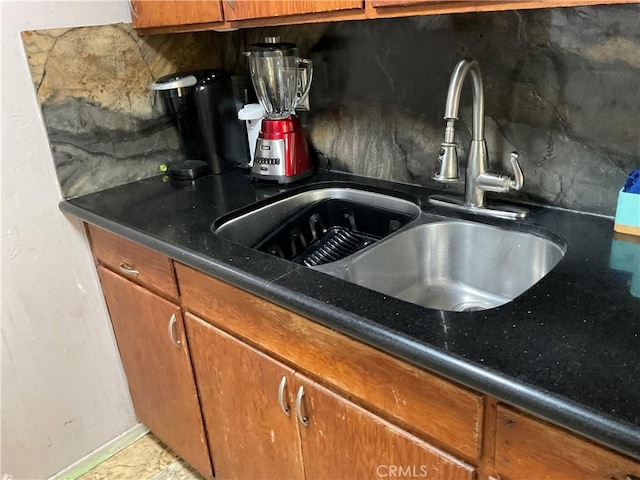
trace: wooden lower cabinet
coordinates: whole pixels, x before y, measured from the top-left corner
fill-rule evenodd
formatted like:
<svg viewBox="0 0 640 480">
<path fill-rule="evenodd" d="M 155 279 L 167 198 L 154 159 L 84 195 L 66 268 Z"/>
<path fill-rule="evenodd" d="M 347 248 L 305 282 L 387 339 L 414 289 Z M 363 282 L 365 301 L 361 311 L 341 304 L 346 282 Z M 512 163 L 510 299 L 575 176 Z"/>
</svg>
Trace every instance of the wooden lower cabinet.
<svg viewBox="0 0 640 480">
<path fill-rule="evenodd" d="M 293 370 L 237 340 L 200 319 L 187 313 L 185 318 L 196 376 L 200 389 L 201 404 L 217 479 L 300 479 L 304 478 L 297 427 L 292 412 L 291 386 L 293 382 Z M 289 409 L 289 414 L 282 410 L 279 400 L 279 390 L 282 390 L 282 405 Z M 279 388 L 284 377 L 286 383 Z"/>
<path fill-rule="evenodd" d="M 90 237 L 93 255 L 100 264 L 149 290 L 169 298 L 177 303 L 179 295 L 172 263 L 170 259 L 163 255 L 105 230 L 89 225 L 87 231 Z"/>
<path fill-rule="evenodd" d="M 217 479 L 233 479 L 294 478 L 347 480 L 392 477 L 406 478 L 414 476 L 434 480 L 472 480 L 475 472 L 472 467 L 441 451 L 323 387 L 308 378 L 193 315 L 186 314 L 187 329 L 197 381 L 200 386 L 201 402 Z"/>
<path fill-rule="evenodd" d="M 416 435 L 468 461 L 479 459 L 482 433 L 483 396 L 461 387 L 389 355 L 249 293 L 183 265 L 175 263 L 183 305 L 211 323 L 274 357 L 317 379 L 339 392 L 347 392 L 350 399 Z"/>
<path fill-rule="evenodd" d="M 100 266 L 98 270 L 136 414 L 139 420 L 175 452 L 182 457 L 205 477 L 211 479 L 213 475 L 191 362 L 180 308 L 168 301 Z"/>
<path fill-rule="evenodd" d="M 213 479 L 212 460 L 217 479 L 334 479 L 421 478 L 433 480 L 640 480 L 640 463 L 495 402 L 485 403 L 482 396 L 357 342 L 228 284 L 176 263 L 177 285 L 170 259 L 95 228 L 90 229 L 99 274 L 136 413 L 140 421 L 206 478 Z M 116 273 L 123 258 L 136 267 L 135 283 Z M 183 307 L 198 313 L 207 321 L 185 312 L 173 302 L 179 290 Z"/>
<path fill-rule="evenodd" d="M 386 478 L 422 478 L 432 480 L 473 480 L 474 468 L 443 452 L 318 384 L 303 375 L 296 373 L 296 398 L 302 393 L 300 402 L 295 402 L 296 411 L 307 423 L 298 422 L 302 447 L 306 478 L 310 480 L 340 479 L 344 480 Z"/>
<path fill-rule="evenodd" d="M 576 437 L 565 430 L 548 425 L 518 413 L 506 406 L 499 406 L 497 412 L 496 449 L 495 457 L 496 469 L 504 480 L 640 480 L 640 463 L 626 458 Z"/>
</svg>

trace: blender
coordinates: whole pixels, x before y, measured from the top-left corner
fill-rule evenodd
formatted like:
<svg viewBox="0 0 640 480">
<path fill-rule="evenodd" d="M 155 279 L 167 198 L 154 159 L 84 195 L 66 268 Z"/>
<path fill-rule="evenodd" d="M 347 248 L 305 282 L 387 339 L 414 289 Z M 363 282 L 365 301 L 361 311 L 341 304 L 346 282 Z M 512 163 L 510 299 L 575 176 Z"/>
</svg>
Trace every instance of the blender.
<svg viewBox="0 0 640 480">
<path fill-rule="evenodd" d="M 256 179 L 274 181 L 283 184 L 291 183 L 311 175 L 314 171 L 307 143 L 299 120 L 295 114 L 295 108 L 299 101 L 308 95 L 312 77 L 312 61 L 299 58 L 296 43 L 281 42 L 279 37 L 267 37 L 264 42 L 251 45 L 250 51 L 245 53 L 249 59 L 251 78 L 259 101 L 266 113 L 257 139 L 251 176 Z M 306 68 L 308 81 L 300 96 L 298 96 L 298 86 L 300 81 L 299 66 Z"/>
</svg>

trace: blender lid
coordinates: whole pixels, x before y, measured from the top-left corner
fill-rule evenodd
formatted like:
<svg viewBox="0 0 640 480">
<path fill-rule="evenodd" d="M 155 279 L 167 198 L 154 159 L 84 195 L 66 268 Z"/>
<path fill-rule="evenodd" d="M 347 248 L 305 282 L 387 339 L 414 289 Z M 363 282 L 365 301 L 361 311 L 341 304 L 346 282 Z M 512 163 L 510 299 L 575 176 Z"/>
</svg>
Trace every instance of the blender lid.
<svg viewBox="0 0 640 480">
<path fill-rule="evenodd" d="M 289 56 L 287 55 L 297 56 L 297 46 L 295 43 L 285 42 L 281 42 L 279 36 L 274 36 L 270 37 L 266 37 L 264 42 L 250 45 L 250 53 L 264 56 L 279 55 Z"/>
</svg>

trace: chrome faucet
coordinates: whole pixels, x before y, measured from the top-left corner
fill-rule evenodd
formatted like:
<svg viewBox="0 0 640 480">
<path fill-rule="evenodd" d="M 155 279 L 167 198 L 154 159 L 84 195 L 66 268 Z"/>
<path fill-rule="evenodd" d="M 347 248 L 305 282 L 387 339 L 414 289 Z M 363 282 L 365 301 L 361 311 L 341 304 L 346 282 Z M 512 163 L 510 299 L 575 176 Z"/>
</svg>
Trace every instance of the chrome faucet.
<svg viewBox="0 0 640 480">
<path fill-rule="evenodd" d="M 444 205 L 505 218 L 523 218 L 526 214 L 526 209 L 510 206 L 489 206 L 485 198 L 485 191 L 504 193 L 514 190 L 520 190 L 524 183 L 524 177 L 518 161 L 518 152 L 512 152 L 509 158 L 515 177 L 504 174 L 488 173 L 488 154 L 484 134 L 484 94 L 480 66 L 476 60 L 466 57 L 457 64 L 452 74 L 449 86 L 444 118 L 446 122 L 445 139 L 440 148 L 438 162 L 439 170 L 431 177 L 437 181 L 445 183 L 460 181 L 456 142 L 454 141 L 455 131 L 455 122 L 458 118 L 461 89 L 468 73 L 471 75 L 473 86 L 473 114 L 472 137 L 468 152 L 465 185 L 464 204 L 454 198 L 438 195 L 430 197 L 431 202 L 438 205 Z"/>
</svg>

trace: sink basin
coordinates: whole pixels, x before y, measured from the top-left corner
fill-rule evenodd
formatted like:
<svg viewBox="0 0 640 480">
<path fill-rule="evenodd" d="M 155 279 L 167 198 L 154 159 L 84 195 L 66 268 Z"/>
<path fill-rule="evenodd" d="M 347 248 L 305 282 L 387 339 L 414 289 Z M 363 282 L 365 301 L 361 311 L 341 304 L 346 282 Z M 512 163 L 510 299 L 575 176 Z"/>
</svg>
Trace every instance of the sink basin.
<svg viewBox="0 0 640 480">
<path fill-rule="evenodd" d="M 293 261 L 347 281 L 393 297 L 430 308 L 448 311 L 468 311 L 489 309 L 508 303 L 533 286 L 555 267 L 566 253 L 566 243 L 557 235 L 532 226 L 522 225 L 516 228 L 504 228 L 490 224 L 438 216 L 422 211 L 417 200 L 409 195 L 342 184 L 308 186 L 261 201 L 216 220 L 211 228 L 215 234 L 239 244 Z"/>
<path fill-rule="evenodd" d="M 421 212 L 417 199 L 407 195 L 384 193 L 380 190 L 369 190 L 348 186 L 325 186 L 312 187 L 257 203 L 241 211 L 232 213 L 216 221 L 212 227 L 213 233 L 232 241 L 307 266 L 323 265 L 345 258 L 402 229 L 420 216 Z"/>
<path fill-rule="evenodd" d="M 450 311 L 484 310 L 502 305 L 512 300 L 533 286 L 557 265 L 566 252 L 566 246 L 560 238 L 552 238 L 535 233 L 510 230 L 474 222 L 446 220 L 417 226 L 400 233 L 370 249 L 351 261 L 341 275 L 345 280 L 409 302 L 431 308 Z"/>
</svg>

